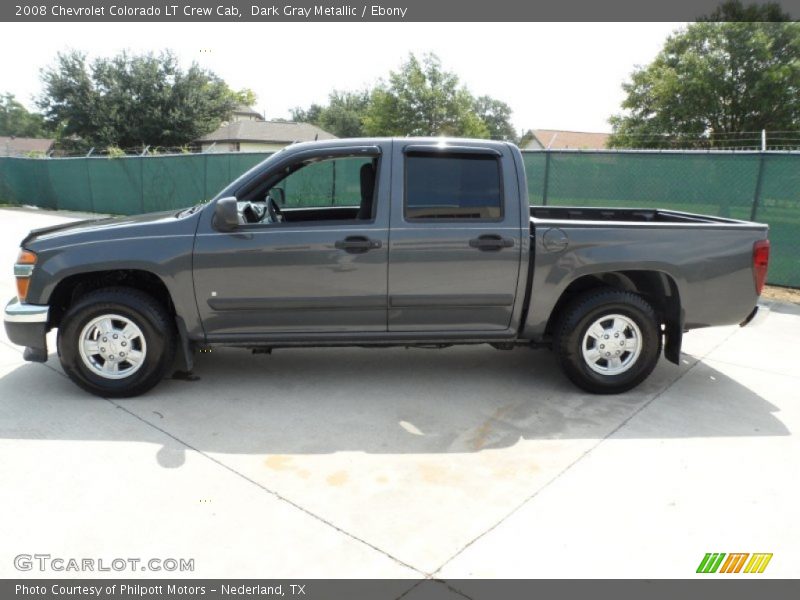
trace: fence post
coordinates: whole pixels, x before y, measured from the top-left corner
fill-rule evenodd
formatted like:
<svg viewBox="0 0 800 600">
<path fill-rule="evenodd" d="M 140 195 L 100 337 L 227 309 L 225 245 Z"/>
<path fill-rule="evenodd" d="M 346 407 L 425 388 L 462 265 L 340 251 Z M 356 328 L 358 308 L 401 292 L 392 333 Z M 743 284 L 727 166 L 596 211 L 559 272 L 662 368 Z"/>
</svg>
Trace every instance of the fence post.
<svg viewBox="0 0 800 600">
<path fill-rule="evenodd" d="M 140 174 L 139 172 L 140 179 L 139 183 L 140 191 L 140 214 L 145 212 L 144 207 L 144 194 L 145 196 L 144 187 L 144 159 L 140 159 Z"/>
<path fill-rule="evenodd" d="M 207 154 L 203 153 L 203 175 L 204 179 L 203 194 L 203 200 L 209 200 L 208 189 L 208 158 Z"/>
<path fill-rule="evenodd" d="M 84 162 L 86 170 L 87 186 L 89 194 L 89 212 L 95 212 L 95 208 L 94 197 L 92 186 L 92 177 L 91 172 L 89 166 L 92 159 L 87 157 L 83 159 L 76 159 Z"/>
<path fill-rule="evenodd" d="M 549 183 L 550 159 L 551 152 L 549 150 L 545 150 L 545 165 L 543 181 L 542 200 L 543 206 L 547 206 L 548 193 Z"/>
<path fill-rule="evenodd" d="M 765 158 L 766 153 L 762 151 L 759 155 L 759 163 L 756 183 L 752 205 L 750 218 L 751 222 L 756 220 L 758 206 L 760 202 Z"/>
<path fill-rule="evenodd" d="M 336 167 L 336 159 L 332 161 L 332 173 L 331 196 L 331 206 L 335 205 L 336 201 L 336 182 L 337 184 L 336 178 L 337 174 Z"/>
</svg>

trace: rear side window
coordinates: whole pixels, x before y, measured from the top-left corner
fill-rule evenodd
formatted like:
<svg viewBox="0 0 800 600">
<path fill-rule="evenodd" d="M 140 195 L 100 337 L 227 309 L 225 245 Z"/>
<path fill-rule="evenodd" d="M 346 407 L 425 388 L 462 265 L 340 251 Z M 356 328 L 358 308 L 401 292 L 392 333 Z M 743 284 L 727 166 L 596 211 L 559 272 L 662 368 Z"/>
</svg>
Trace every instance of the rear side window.
<svg viewBox="0 0 800 600">
<path fill-rule="evenodd" d="M 486 155 L 450 154 L 411 154 L 406 157 L 405 200 L 405 216 L 406 220 L 446 219 L 498 220 L 502 218 L 501 172 L 498 158 Z"/>
</svg>

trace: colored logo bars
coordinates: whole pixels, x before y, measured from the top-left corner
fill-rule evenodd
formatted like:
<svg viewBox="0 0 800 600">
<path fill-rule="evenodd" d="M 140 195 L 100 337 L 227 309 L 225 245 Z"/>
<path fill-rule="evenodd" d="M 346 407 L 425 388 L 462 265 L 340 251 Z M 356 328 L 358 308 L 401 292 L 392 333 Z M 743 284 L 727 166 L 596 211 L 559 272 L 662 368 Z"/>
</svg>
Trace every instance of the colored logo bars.
<svg viewBox="0 0 800 600">
<path fill-rule="evenodd" d="M 772 553 L 733 553 L 729 554 L 721 553 L 706 553 L 696 570 L 697 573 L 763 573 L 770 561 L 773 555 Z"/>
</svg>

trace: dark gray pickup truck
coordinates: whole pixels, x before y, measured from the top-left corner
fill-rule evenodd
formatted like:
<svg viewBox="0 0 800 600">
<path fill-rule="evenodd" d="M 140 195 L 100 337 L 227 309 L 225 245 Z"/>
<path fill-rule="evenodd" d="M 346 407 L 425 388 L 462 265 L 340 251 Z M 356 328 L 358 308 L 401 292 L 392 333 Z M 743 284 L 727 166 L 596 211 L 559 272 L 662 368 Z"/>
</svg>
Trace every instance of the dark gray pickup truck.
<svg viewBox="0 0 800 600">
<path fill-rule="evenodd" d="M 293 145 L 272 156 L 231 183 L 211 201 L 182 211 L 85 221 L 32 231 L 23 241 L 15 271 L 19 294 L 5 308 L 5 328 L 12 342 L 26 347 L 25 359 L 43 362 L 47 357 L 46 331 L 58 327 L 57 350 L 65 372 L 82 388 L 105 397 L 133 396 L 149 390 L 173 368 L 191 370 L 194 350 L 217 344 L 264 350 L 289 346 L 392 345 L 427 346 L 486 343 L 503 350 L 520 345 L 552 347 L 565 374 L 581 388 L 598 393 L 619 393 L 645 380 L 663 353 L 678 364 L 683 332 L 694 328 L 750 322 L 759 310 L 757 303 L 766 275 L 769 251 L 766 225 L 665 210 L 598 208 L 530 207 L 521 152 L 509 143 L 476 140 L 407 138 L 338 140 Z M 323 172 L 335 182 L 336 173 L 355 173 L 335 195 L 312 184 Z"/>
</svg>

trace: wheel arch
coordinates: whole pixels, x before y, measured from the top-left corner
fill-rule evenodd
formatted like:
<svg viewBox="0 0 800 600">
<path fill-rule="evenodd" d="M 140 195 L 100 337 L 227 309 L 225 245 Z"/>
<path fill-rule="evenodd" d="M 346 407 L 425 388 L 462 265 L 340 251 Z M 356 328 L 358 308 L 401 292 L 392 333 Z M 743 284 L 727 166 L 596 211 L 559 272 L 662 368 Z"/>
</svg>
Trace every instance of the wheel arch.
<svg viewBox="0 0 800 600">
<path fill-rule="evenodd" d="M 679 364 L 683 330 L 683 313 L 678 285 L 672 276 L 664 271 L 648 270 L 621 270 L 594 273 L 581 276 L 569 283 L 560 296 L 548 320 L 545 331 L 545 336 L 552 336 L 553 330 L 564 308 L 578 295 L 593 289 L 604 288 L 614 288 L 638 294 L 651 304 L 658 315 L 664 336 L 664 356 L 674 364 Z"/>
<path fill-rule="evenodd" d="M 48 327 L 58 327 L 64 315 L 72 304 L 85 294 L 95 290 L 107 287 L 121 286 L 137 289 L 146 293 L 155 299 L 165 307 L 172 317 L 176 314 L 175 305 L 167 285 L 156 273 L 142 269 L 117 269 L 85 272 L 69 275 L 58 282 L 49 296 L 48 303 L 50 307 L 50 313 L 48 323 Z"/>
</svg>

